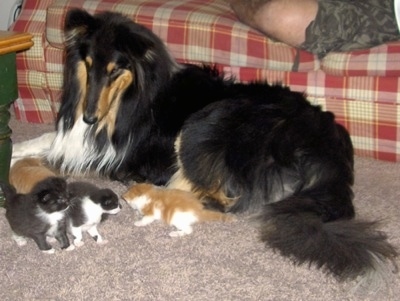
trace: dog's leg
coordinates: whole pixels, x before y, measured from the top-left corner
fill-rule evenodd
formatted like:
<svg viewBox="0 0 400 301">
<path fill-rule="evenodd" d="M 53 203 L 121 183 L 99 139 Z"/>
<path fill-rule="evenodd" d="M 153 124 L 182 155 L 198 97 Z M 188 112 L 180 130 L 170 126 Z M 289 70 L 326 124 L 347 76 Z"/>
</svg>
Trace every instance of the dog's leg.
<svg viewBox="0 0 400 301">
<path fill-rule="evenodd" d="M 56 136 L 56 131 L 52 132 L 46 133 L 36 138 L 18 143 L 14 144 L 13 147 L 11 166 L 18 160 L 25 157 L 34 156 L 42 156 L 50 149 L 51 145 L 54 140 Z"/>
<path fill-rule="evenodd" d="M 190 181 L 186 178 L 184 176 L 180 167 L 171 178 L 167 184 L 167 188 L 170 189 L 177 189 L 187 191 L 192 191 L 192 185 Z"/>
<path fill-rule="evenodd" d="M 179 153 L 181 142 L 181 136 L 179 135 L 175 141 L 174 148 L 175 146 L 175 151 L 177 155 L 177 165 L 178 169 L 177 170 L 170 179 L 167 184 L 167 188 L 170 189 L 177 189 L 187 191 L 192 191 L 192 183 L 184 176 L 182 168 L 182 164 L 179 157 Z"/>
<path fill-rule="evenodd" d="M 167 185 L 167 189 L 177 189 L 192 192 L 201 202 L 207 209 L 220 211 L 223 212 L 227 211 L 237 200 L 236 198 L 231 198 L 227 197 L 225 193 L 220 189 L 216 189 L 208 191 L 193 188 L 194 186 L 183 174 L 182 168 L 179 168 L 171 178 Z"/>
</svg>

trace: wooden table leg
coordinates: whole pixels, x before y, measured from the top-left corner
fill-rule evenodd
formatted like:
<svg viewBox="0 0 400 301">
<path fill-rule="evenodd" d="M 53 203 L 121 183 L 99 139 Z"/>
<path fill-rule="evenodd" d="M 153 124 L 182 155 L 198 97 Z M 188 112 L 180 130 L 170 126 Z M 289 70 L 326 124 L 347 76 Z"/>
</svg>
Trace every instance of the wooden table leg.
<svg viewBox="0 0 400 301">
<path fill-rule="evenodd" d="M 16 56 L 15 52 L 0 55 L 0 181 L 8 182 L 10 162 L 12 153 L 11 130 L 8 125 L 9 124 L 10 116 L 9 108 L 11 103 L 18 97 L 16 67 Z M 0 206 L 3 206 L 4 201 L 4 197 L 2 193 L 0 193 Z"/>
<path fill-rule="evenodd" d="M 0 31 L 0 181 L 7 182 L 9 181 L 9 171 L 12 153 L 11 130 L 8 125 L 10 118 L 9 108 L 11 104 L 18 96 L 16 62 L 16 53 L 30 48 L 33 44 L 32 35 L 28 33 L 21 33 L 6 31 Z M 4 206 L 4 195 L 0 189 L 0 206 Z"/>
</svg>

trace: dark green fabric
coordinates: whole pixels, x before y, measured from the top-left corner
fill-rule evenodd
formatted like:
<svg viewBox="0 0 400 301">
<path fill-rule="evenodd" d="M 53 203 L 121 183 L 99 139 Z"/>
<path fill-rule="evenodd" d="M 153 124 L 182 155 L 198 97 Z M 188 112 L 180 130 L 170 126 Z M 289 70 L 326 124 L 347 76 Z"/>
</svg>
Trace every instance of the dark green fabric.
<svg viewBox="0 0 400 301">
<path fill-rule="evenodd" d="M 0 181 L 8 182 L 10 161 L 12 153 L 12 148 L 10 136 L 11 136 L 11 130 L 8 125 L 10 118 L 9 108 L 11 103 L 17 98 L 18 94 L 17 85 L 16 62 L 16 54 L 13 52 L 6 54 L 0 55 Z M 0 189 L 0 208 L 4 203 L 4 195 Z"/>
<path fill-rule="evenodd" d="M 318 0 L 319 7 L 316 19 L 306 28 L 306 40 L 301 46 L 302 49 L 309 51 L 322 57 L 328 53 L 334 51 L 338 52 L 369 48 L 390 41 L 400 39 L 400 35 L 397 24 L 394 9 L 394 0 Z"/>
</svg>

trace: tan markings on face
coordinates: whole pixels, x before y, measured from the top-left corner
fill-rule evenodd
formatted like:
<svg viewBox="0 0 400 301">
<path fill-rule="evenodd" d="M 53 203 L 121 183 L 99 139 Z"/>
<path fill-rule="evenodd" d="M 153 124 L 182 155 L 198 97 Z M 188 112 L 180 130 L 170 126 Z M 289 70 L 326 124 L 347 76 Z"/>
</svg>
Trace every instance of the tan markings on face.
<svg viewBox="0 0 400 301">
<path fill-rule="evenodd" d="M 91 67 L 93 63 L 93 59 L 89 56 L 88 55 L 85 59 L 85 63 L 86 63 L 88 67 Z"/>
<path fill-rule="evenodd" d="M 113 62 L 111 63 L 109 63 L 106 68 L 108 74 L 112 74 L 110 73 L 116 68 L 116 64 Z"/>
<path fill-rule="evenodd" d="M 98 118 L 99 122 L 98 132 L 105 127 L 107 127 L 107 133 L 110 138 L 114 131 L 115 127 L 115 123 L 119 107 L 122 94 L 133 81 L 135 76 L 128 70 L 123 70 L 123 72 L 112 82 L 110 86 L 104 87 L 101 92 L 96 113 L 96 117 Z M 107 67 L 107 71 L 111 73 L 115 66 L 114 64 L 109 64 Z"/>
<path fill-rule="evenodd" d="M 81 60 L 78 64 L 77 69 L 77 77 L 79 84 L 79 90 L 80 90 L 79 94 L 79 98 L 76 109 L 76 117 L 75 115 L 76 120 L 82 115 L 84 110 L 87 91 L 87 67 L 85 62 Z"/>
</svg>

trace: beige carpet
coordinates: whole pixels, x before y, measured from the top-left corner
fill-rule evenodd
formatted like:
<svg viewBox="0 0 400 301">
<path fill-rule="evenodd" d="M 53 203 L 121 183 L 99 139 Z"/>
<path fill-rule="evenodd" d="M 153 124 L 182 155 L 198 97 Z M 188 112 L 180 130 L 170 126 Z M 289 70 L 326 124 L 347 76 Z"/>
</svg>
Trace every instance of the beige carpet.
<svg viewBox="0 0 400 301">
<path fill-rule="evenodd" d="M 192 235 L 181 238 L 171 238 L 167 235 L 170 229 L 159 222 L 139 229 L 132 224 L 137 216 L 124 203 L 122 211 L 102 224 L 98 231 L 110 242 L 106 245 L 99 246 L 87 236 L 83 237 L 86 245 L 71 252 L 63 252 L 58 249 L 55 255 L 47 255 L 40 252 L 31 240 L 25 247 L 19 247 L 11 240 L 9 227 L 4 216 L 5 210 L 0 208 L 0 300 L 181 300 L 185 301 L 232 300 L 308 300 L 400 300 L 400 274 L 393 275 L 388 285 L 375 293 L 351 292 L 354 283 L 340 283 L 316 270 L 305 266 L 295 266 L 286 259 L 266 248 L 258 241 L 257 231 L 243 215 L 236 222 L 197 224 Z M 356 157 L 355 203 L 359 217 L 382 220 L 382 229 L 388 233 L 391 242 L 400 248 L 400 165 Z M 12 120 L 13 138 L 15 142 L 34 137 L 45 131 L 51 130 L 54 126 L 25 124 Z M 110 187 L 118 194 L 124 193 L 125 187 L 119 183 L 93 179 L 98 185 Z"/>
</svg>

